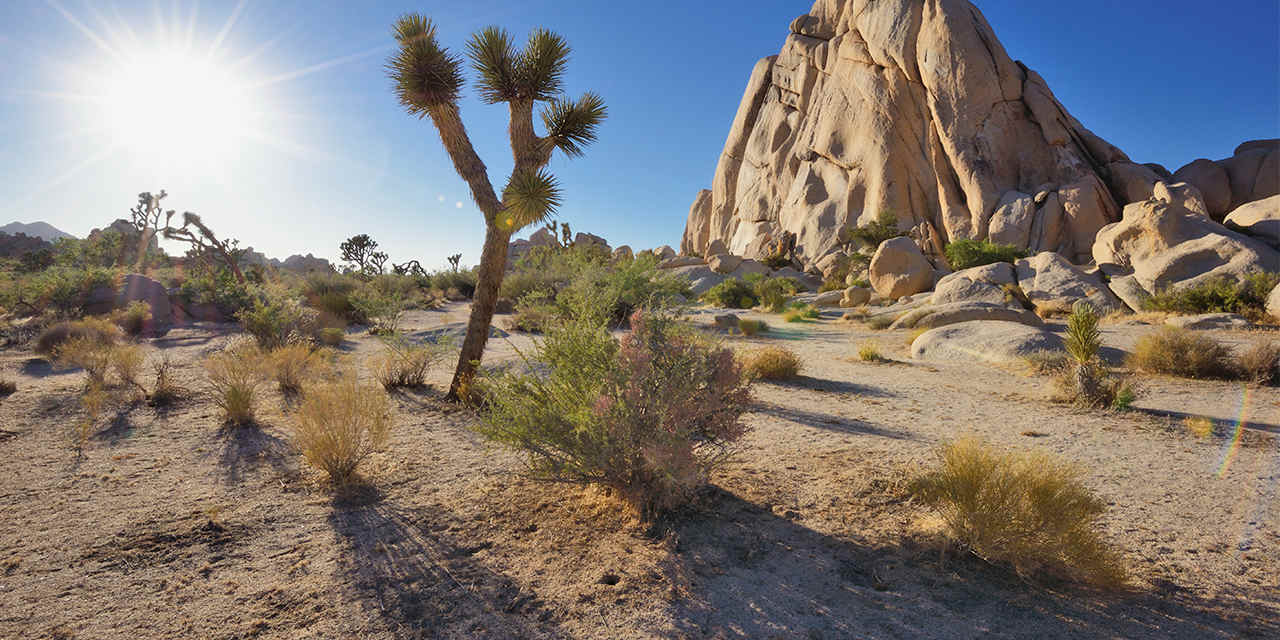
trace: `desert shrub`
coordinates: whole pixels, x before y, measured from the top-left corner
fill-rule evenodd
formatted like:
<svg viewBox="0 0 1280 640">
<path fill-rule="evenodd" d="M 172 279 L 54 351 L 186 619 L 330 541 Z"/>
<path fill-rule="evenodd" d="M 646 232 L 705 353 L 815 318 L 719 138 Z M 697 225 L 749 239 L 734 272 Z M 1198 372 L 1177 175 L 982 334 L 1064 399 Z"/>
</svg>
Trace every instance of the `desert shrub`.
<svg viewBox="0 0 1280 640">
<path fill-rule="evenodd" d="M 971 438 L 947 444 L 939 453 L 938 467 L 914 480 L 912 493 L 940 511 L 950 535 L 973 554 L 994 564 L 1011 566 L 1018 574 L 1027 577 L 1053 576 L 1108 587 L 1120 586 L 1127 577 L 1119 555 L 1104 541 L 1100 521 L 1107 504 L 1084 485 L 1078 468 L 1042 452 L 1017 452 L 998 449 Z"/>
<path fill-rule="evenodd" d="M 751 337 L 768 331 L 768 326 L 766 322 L 761 320 L 745 319 L 739 319 L 738 327 L 744 336 Z"/>
<path fill-rule="evenodd" d="M 250 343 L 232 346 L 208 358 L 204 363 L 208 383 L 216 404 L 222 412 L 224 423 L 239 427 L 252 423 L 255 418 L 258 391 L 263 381 L 262 361 L 264 357 L 260 349 Z"/>
<path fill-rule="evenodd" d="M 798 287 L 793 279 L 780 277 L 766 278 L 761 277 L 752 283 L 753 292 L 765 309 L 775 313 L 782 312 L 786 307 L 788 300 L 798 292 Z"/>
<path fill-rule="evenodd" d="M 1214 431 L 1214 423 L 1210 418 L 1201 416 L 1188 416 L 1184 419 L 1183 424 L 1187 431 L 1193 435 L 1200 438 L 1208 438 L 1212 436 Z"/>
<path fill-rule="evenodd" d="M 401 288 L 393 286 L 378 286 L 378 284 L 388 282 L 387 276 L 380 276 L 353 292 L 349 298 L 351 304 L 358 314 L 369 323 L 370 332 L 379 335 L 388 335 L 393 334 L 398 330 L 399 318 L 406 306 L 406 296 Z"/>
<path fill-rule="evenodd" d="M 743 360 L 743 370 L 752 379 L 777 380 L 788 380 L 798 376 L 803 366 L 798 356 L 791 350 L 780 347 L 767 347 L 744 354 Z"/>
<path fill-rule="evenodd" d="M 61 367 L 71 369 L 78 368 L 84 371 L 90 384 L 105 385 L 106 378 L 111 366 L 111 350 L 116 346 L 112 344 L 105 344 L 92 337 L 85 336 L 71 337 L 56 349 L 56 364 Z"/>
<path fill-rule="evenodd" d="M 882 330 L 887 329 L 894 323 L 897 318 L 891 314 L 881 314 L 868 317 L 865 321 L 868 327 L 874 330 Z"/>
<path fill-rule="evenodd" d="M 1265 316 L 1266 300 L 1271 290 L 1280 283 L 1280 273 L 1258 272 L 1239 278 L 1229 275 L 1225 275 L 1207 279 L 1194 286 L 1160 291 L 1142 301 L 1143 310 L 1185 314 L 1218 313 L 1236 313 L 1258 320 Z"/>
<path fill-rule="evenodd" d="M 37 274 L 18 279 L 14 284 L 11 303 L 36 313 L 49 311 L 65 316 L 82 316 L 86 305 L 97 291 L 110 291 L 113 297 L 118 275 L 116 270 L 99 267 L 56 266 Z"/>
<path fill-rule="evenodd" d="M 519 331 L 531 333 L 541 333 L 549 329 L 551 325 L 559 320 L 561 313 L 560 309 L 548 295 L 540 291 L 536 291 L 527 295 L 516 304 L 513 315 L 508 321 L 508 328 L 514 331 Z"/>
<path fill-rule="evenodd" d="M 1069 318 L 1064 345 L 1071 362 L 1064 362 L 1064 366 L 1058 370 L 1055 382 L 1060 400 L 1085 407 L 1126 409 L 1136 398 L 1136 391 L 1126 379 L 1112 371 L 1098 356 L 1101 346 L 1098 315 L 1089 303 L 1077 302 Z"/>
<path fill-rule="evenodd" d="M 322 355 L 304 343 L 291 343 L 267 354 L 266 360 L 280 390 L 285 393 L 297 393 L 302 390 L 303 385 L 324 372 L 326 363 Z"/>
<path fill-rule="evenodd" d="M 1239 377 L 1257 384 L 1266 384 L 1271 385 L 1280 384 L 1280 344 L 1268 339 L 1263 339 L 1257 341 L 1239 355 L 1236 366 Z"/>
<path fill-rule="evenodd" d="M 944 250 L 948 264 L 954 270 L 961 270 L 993 263 L 1004 262 L 1013 263 L 1027 255 L 1026 251 L 1020 249 L 1013 245 L 996 244 L 986 240 L 979 241 L 968 239 L 959 239 L 947 245 Z"/>
<path fill-rule="evenodd" d="M 362 323 L 366 320 L 352 303 L 351 296 L 361 285 L 361 281 L 350 275 L 316 272 L 307 275 L 302 289 L 303 297 L 308 305 L 333 317 L 342 319 L 348 323 Z"/>
<path fill-rule="evenodd" d="M 341 345 L 345 339 L 346 332 L 341 328 L 335 327 L 325 327 L 320 330 L 318 336 L 320 343 L 326 346 L 335 347 Z"/>
<path fill-rule="evenodd" d="M 100 420 L 104 409 L 108 402 L 109 396 L 101 383 L 91 381 L 81 397 L 80 402 L 85 415 L 73 425 L 73 445 L 78 452 L 82 451 Z"/>
<path fill-rule="evenodd" d="M 883 362 L 885 359 L 874 343 L 866 342 L 859 346 L 858 353 L 859 360 L 866 362 Z"/>
<path fill-rule="evenodd" d="M 135 388 L 145 396 L 147 390 L 140 380 L 145 362 L 145 355 L 141 347 L 135 344 L 123 344 L 111 347 L 108 353 L 108 358 L 111 371 L 120 382 Z"/>
<path fill-rule="evenodd" d="M 1040 375 L 1055 375 L 1067 370 L 1073 361 L 1069 355 L 1061 351 L 1053 350 L 1041 350 L 1027 354 L 1023 359 L 1032 373 Z"/>
<path fill-rule="evenodd" d="M 214 306 L 222 313 L 228 316 L 234 316 L 253 305 L 257 294 L 257 287 L 253 285 L 246 286 L 237 281 L 233 274 L 225 270 L 204 270 L 193 274 L 180 284 L 178 297 L 186 305 L 195 305 L 206 304 Z"/>
<path fill-rule="evenodd" d="M 474 270 L 464 269 L 457 271 L 448 270 L 436 272 L 429 277 L 430 287 L 446 292 L 452 290 L 462 297 L 469 298 L 473 297 L 477 282 L 477 275 Z"/>
<path fill-rule="evenodd" d="M 577 314 L 551 329 L 529 360 L 531 373 L 511 370 L 482 378 L 482 435 L 526 453 L 529 471 L 536 477 L 561 481 L 600 484 L 615 490 L 648 518 L 687 503 L 707 482 L 710 472 L 725 459 L 731 447 L 747 430 L 739 419 L 749 400 L 749 386 L 731 353 L 664 314 L 636 311 L 630 320 L 630 332 L 616 341 L 597 314 Z"/>
<path fill-rule="evenodd" d="M 819 318 L 820 314 L 819 310 L 811 305 L 801 303 L 793 304 L 793 305 L 783 313 L 784 321 L 789 323 L 800 322 L 804 322 Z"/>
<path fill-rule="evenodd" d="M 77 338 L 83 338 L 102 344 L 114 344 L 120 339 L 120 331 L 118 327 L 108 321 L 98 318 L 86 318 L 82 320 L 59 322 L 45 329 L 37 339 L 35 348 L 36 352 L 47 357 L 55 356 L 60 347 L 68 341 Z"/>
<path fill-rule="evenodd" d="M 246 332 L 252 335 L 260 348 L 270 351 L 281 347 L 292 341 L 308 340 L 311 332 L 307 326 L 308 315 L 300 303 L 292 298 L 276 295 L 263 295 L 256 299 L 251 306 L 240 311 L 237 316 Z"/>
<path fill-rule="evenodd" d="M 447 347 L 443 345 L 414 343 L 400 336 L 393 336 L 384 340 L 385 350 L 374 360 L 372 373 L 375 379 L 387 390 L 398 388 L 413 388 L 425 386 L 427 376 L 431 368 L 442 356 Z"/>
<path fill-rule="evenodd" d="M 148 396 L 148 402 L 153 406 L 166 406 L 174 403 L 184 391 L 174 379 L 172 362 L 166 356 L 153 365 L 154 375 L 154 383 L 151 392 Z"/>
<path fill-rule="evenodd" d="M 1131 367 L 1147 372 L 1165 374 L 1189 378 L 1235 378 L 1231 357 L 1231 349 L 1208 337 L 1189 330 L 1166 326 L 1139 338 L 1129 358 Z"/>
<path fill-rule="evenodd" d="M 354 374 L 348 374 L 337 380 L 309 388 L 296 413 L 293 432 L 295 444 L 308 462 L 317 468 L 326 472 L 335 486 L 345 485 L 355 473 L 360 463 L 386 442 L 392 424 L 390 402 L 385 393 L 375 387 L 360 384 Z"/>
<path fill-rule="evenodd" d="M 701 296 L 703 301 L 722 308 L 732 308 L 747 309 L 755 306 L 760 303 L 753 289 L 745 282 L 736 278 L 728 278 L 710 289 Z"/>
<path fill-rule="evenodd" d="M 859 241 L 870 247 L 877 247 L 886 240 L 906 235 L 906 232 L 899 229 L 896 215 L 892 211 L 882 210 L 874 221 L 862 227 L 852 228 L 842 234 L 851 241 Z"/>
<path fill-rule="evenodd" d="M 112 315 L 112 321 L 130 336 L 138 336 L 146 329 L 147 325 L 152 319 L 152 314 L 150 305 L 142 301 L 132 301 L 123 309 L 116 310 Z"/>
</svg>

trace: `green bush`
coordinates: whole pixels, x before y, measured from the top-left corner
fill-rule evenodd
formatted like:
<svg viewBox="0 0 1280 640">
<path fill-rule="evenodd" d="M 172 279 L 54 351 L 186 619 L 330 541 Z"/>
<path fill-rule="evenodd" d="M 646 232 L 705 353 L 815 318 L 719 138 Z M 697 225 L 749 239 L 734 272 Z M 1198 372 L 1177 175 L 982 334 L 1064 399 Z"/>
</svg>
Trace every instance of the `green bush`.
<svg viewBox="0 0 1280 640">
<path fill-rule="evenodd" d="M 37 315 L 48 312 L 67 317 L 81 316 L 96 292 L 104 292 L 108 295 L 104 302 L 113 302 L 118 274 L 116 270 L 99 267 L 83 267 L 56 265 L 41 272 L 8 276 L 0 287 L 0 302 L 5 308 L 24 315 Z"/>
<path fill-rule="evenodd" d="M 883 210 L 877 216 L 876 220 L 862 227 L 850 229 L 844 232 L 845 237 L 850 241 L 854 240 L 859 241 L 874 249 L 887 240 L 906 235 L 906 232 L 899 229 L 896 215 L 888 210 Z"/>
<path fill-rule="evenodd" d="M 297 300 L 280 295 L 262 295 L 249 307 L 236 314 L 245 331 L 252 335 L 260 348 L 269 351 L 282 347 L 292 341 L 309 340 L 317 327 L 307 326 L 312 320 L 303 307 Z"/>
<path fill-rule="evenodd" d="M 752 287 L 742 280 L 735 278 L 729 278 L 709 289 L 702 297 L 703 301 L 722 308 L 730 308 L 747 309 L 755 307 L 759 302 Z"/>
<path fill-rule="evenodd" d="M 407 303 L 402 288 L 394 285 L 379 285 L 385 276 L 378 276 L 349 295 L 350 303 L 359 316 L 366 319 L 371 333 L 382 335 L 394 334 L 398 330 L 399 318 Z"/>
<path fill-rule="evenodd" d="M 1280 273 L 1259 272 L 1246 275 L 1243 279 L 1225 275 L 1208 279 L 1196 285 L 1179 289 L 1169 289 L 1158 292 L 1143 301 L 1142 306 L 1144 310 L 1186 314 L 1217 313 L 1237 313 L 1256 320 L 1265 316 L 1266 300 L 1269 294 L 1280 282 Z"/>
<path fill-rule="evenodd" d="M 247 285 L 239 283 L 231 273 L 225 271 L 205 272 L 186 279 L 179 288 L 179 297 L 186 305 L 207 304 L 215 306 L 220 312 L 232 317 L 253 305 L 258 292 L 256 285 Z"/>
<path fill-rule="evenodd" d="M 768 331 L 768 326 L 766 322 L 761 320 L 745 319 L 739 319 L 738 328 L 744 336 L 751 337 Z"/>
<path fill-rule="evenodd" d="M 630 320 L 631 331 L 619 341 L 613 337 L 597 315 L 577 313 L 551 330 L 528 361 L 530 373 L 511 371 L 481 377 L 482 421 L 479 431 L 486 437 L 524 453 L 530 473 L 542 479 L 604 485 L 615 490 L 648 518 L 687 503 L 707 482 L 711 471 L 725 459 L 730 446 L 747 432 L 739 418 L 749 402 L 748 382 L 731 354 L 667 316 L 637 311 Z"/>
<path fill-rule="evenodd" d="M 138 336 L 143 332 L 152 319 L 152 312 L 149 304 L 142 301 L 133 301 L 123 309 L 116 310 L 112 315 L 113 320 L 127 335 Z"/>
<path fill-rule="evenodd" d="M 301 292 L 308 305 L 336 318 L 340 318 L 349 323 L 363 323 L 368 320 L 361 316 L 351 301 L 351 295 L 361 286 L 362 282 L 353 276 L 334 273 L 312 273 L 307 275 Z"/>
<path fill-rule="evenodd" d="M 957 271 L 979 266 L 1001 262 L 1012 263 L 1027 256 L 1027 252 L 1012 245 L 1004 245 L 992 243 L 986 240 L 978 241 L 967 239 L 961 239 L 948 244 L 945 249 L 946 258 L 951 268 Z"/>
<path fill-rule="evenodd" d="M 1063 361 L 1055 379 L 1059 399 L 1083 407 L 1125 409 L 1136 399 L 1136 392 L 1124 377 L 1113 372 L 1098 356 L 1102 346 L 1098 315 L 1092 305 L 1085 302 L 1076 302 L 1068 319 L 1065 348 L 1072 362 Z"/>
<path fill-rule="evenodd" d="M 797 283 L 791 278 L 775 277 L 771 278 L 759 278 L 752 283 L 754 294 L 764 308 L 775 313 L 782 312 L 786 307 L 787 303 L 799 290 Z"/>
<path fill-rule="evenodd" d="M 430 287 L 446 293 L 454 292 L 465 298 L 472 299 L 477 283 L 477 275 L 475 271 L 470 269 L 456 271 L 448 270 L 436 272 L 427 277 Z"/>
</svg>

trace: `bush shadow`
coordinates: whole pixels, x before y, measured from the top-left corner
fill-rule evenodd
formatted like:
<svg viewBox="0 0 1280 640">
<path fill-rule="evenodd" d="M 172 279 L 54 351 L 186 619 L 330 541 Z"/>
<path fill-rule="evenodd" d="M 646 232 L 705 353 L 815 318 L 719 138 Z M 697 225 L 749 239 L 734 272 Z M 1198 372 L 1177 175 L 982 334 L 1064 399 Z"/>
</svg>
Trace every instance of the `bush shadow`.
<svg viewBox="0 0 1280 640">
<path fill-rule="evenodd" d="M 831 393 L 843 393 L 869 397 L 886 398 L 898 397 L 896 393 L 881 388 L 859 384 L 849 381 L 824 379 L 803 375 L 799 375 L 789 380 L 771 381 L 759 381 L 783 387 L 799 388 Z"/>
<path fill-rule="evenodd" d="M 684 597 L 672 603 L 672 619 L 680 637 L 751 638 L 782 637 L 815 638 L 878 637 L 945 638 L 973 637 L 1024 638 L 1126 637 L 1133 638 L 1278 637 L 1280 622 L 1265 606 L 1247 604 L 1237 594 L 1208 598 L 1175 588 L 1112 595 L 1064 585 L 1049 587 L 1027 584 L 1008 572 L 965 555 L 943 559 L 937 548 L 909 538 L 891 546 L 822 534 L 803 525 L 799 515 L 789 518 L 715 487 L 702 513 L 665 525 L 676 543 L 667 573 L 678 577 Z M 1256 602 L 1266 594 L 1252 594 Z"/>
<path fill-rule="evenodd" d="M 493 546 L 491 542 L 471 540 L 464 544 L 451 534 L 457 520 L 447 512 L 430 508 L 405 509 L 382 501 L 380 496 L 360 492 L 335 498 L 328 520 L 346 551 L 340 555 L 337 568 L 362 607 L 379 616 L 383 624 L 398 637 L 419 638 L 454 637 L 479 638 L 565 638 L 552 621 L 554 615 L 532 592 L 526 591 L 509 578 L 484 567 L 474 556 Z"/>
<path fill-rule="evenodd" d="M 756 402 L 749 408 L 753 412 L 760 413 L 817 429 L 822 429 L 854 435 L 868 435 L 901 440 L 917 440 L 914 435 L 885 429 L 859 420 L 830 414 L 780 406 L 772 403 Z"/>
<path fill-rule="evenodd" d="M 279 474 L 290 475 L 296 471 L 292 461 L 291 446 L 287 441 L 263 430 L 262 425 L 256 423 L 237 427 L 225 426 L 218 432 L 222 439 L 222 446 L 219 453 L 218 464 L 223 470 L 226 485 L 235 485 L 241 483 L 253 472 L 260 468 L 265 464 Z"/>
</svg>

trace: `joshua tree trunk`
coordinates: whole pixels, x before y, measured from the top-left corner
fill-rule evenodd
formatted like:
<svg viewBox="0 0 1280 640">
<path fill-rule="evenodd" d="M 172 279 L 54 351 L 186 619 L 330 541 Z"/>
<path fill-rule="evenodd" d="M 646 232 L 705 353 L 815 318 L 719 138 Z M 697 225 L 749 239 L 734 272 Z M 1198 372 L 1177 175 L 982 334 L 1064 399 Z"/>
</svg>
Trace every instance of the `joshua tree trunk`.
<svg viewBox="0 0 1280 640">
<path fill-rule="evenodd" d="M 472 381 L 486 345 L 504 271 L 511 233 L 490 224 L 487 229 L 478 271 L 477 285 L 473 296 L 471 313 L 456 370 L 446 399 L 455 401 L 463 399 L 469 394 Z"/>
</svg>

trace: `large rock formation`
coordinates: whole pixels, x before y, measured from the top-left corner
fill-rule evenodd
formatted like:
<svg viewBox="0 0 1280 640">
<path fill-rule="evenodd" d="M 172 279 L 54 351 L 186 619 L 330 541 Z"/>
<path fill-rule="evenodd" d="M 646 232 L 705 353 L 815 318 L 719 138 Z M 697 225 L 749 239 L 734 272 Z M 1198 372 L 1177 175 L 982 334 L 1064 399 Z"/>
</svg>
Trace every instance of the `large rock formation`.
<svg viewBox="0 0 1280 640">
<path fill-rule="evenodd" d="M 1147 197 L 1158 176 L 1152 168 L 1131 163 L 1123 153 L 1089 131 L 1064 109 L 1037 73 L 1010 59 L 980 11 L 964 0 L 818 0 L 810 13 L 795 20 L 780 54 L 757 62 L 725 145 L 710 191 L 700 192 L 691 209 L 682 244 L 684 253 L 701 253 L 710 242 L 723 239 L 732 253 L 753 257 L 784 231 L 796 234 L 797 256 L 808 267 L 840 244 L 840 229 L 868 224 L 883 210 L 895 214 L 902 229 L 913 229 L 924 246 L 932 235 L 945 242 L 959 238 L 996 238 L 1035 251 L 1055 251 L 1078 262 L 1088 261 L 1095 231 L 1119 218 L 1121 203 Z M 1117 186 L 1125 192 L 1120 204 L 1113 193 Z"/>
<path fill-rule="evenodd" d="M 1237 147 L 1232 157 L 1217 161 L 1198 159 L 1177 170 L 1173 175 L 1174 181 L 1184 181 L 1197 187 L 1204 197 L 1210 215 L 1216 220 L 1222 220 L 1227 213 L 1247 203 L 1280 194 L 1280 140 L 1272 139 L 1245 142 Z"/>
</svg>

